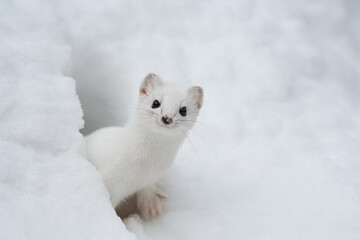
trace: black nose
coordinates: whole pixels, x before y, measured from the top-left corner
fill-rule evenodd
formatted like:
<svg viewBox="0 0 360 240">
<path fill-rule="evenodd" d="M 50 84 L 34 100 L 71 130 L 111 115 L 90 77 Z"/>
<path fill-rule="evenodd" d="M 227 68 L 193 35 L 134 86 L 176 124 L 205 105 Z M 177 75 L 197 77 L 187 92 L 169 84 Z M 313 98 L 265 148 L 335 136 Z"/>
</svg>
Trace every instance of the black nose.
<svg viewBox="0 0 360 240">
<path fill-rule="evenodd" d="M 166 116 L 164 117 L 162 117 L 162 122 L 166 125 L 173 123 L 172 122 L 172 118 L 170 118 Z"/>
</svg>

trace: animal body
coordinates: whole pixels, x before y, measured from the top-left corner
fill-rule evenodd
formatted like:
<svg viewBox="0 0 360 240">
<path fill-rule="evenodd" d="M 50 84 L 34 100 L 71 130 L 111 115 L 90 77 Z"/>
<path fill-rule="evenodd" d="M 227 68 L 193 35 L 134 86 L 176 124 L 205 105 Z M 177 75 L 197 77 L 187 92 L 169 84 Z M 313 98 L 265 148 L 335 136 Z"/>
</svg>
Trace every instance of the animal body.
<svg viewBox="0 0 360 240">
<path fill-rule="evenodd" d="M 124 128 L 118 127 L 109 127 L 100 129 L 85 137 L 88 160 L 99 170 L 110 194 L 110 199 L 114 209 L 131 195 L 136 194 L 137 198 L 136 203 L 141 214 L 144 218 L 159 217 L 162 213 L 161 200 L 166 197 L 156 185 L 157 182 L 172 163 L 180 146 L 191 128 L 195 122 L 203 103 L 203 91 L 201 87 L 196 86 L 189 88 L 183 88 L 171 83 L 165 82 L 158 76 L 154 74 L 148 74 L 142 82 L 140 88 L 138 102 L 134 116 Z"/>
</svg>

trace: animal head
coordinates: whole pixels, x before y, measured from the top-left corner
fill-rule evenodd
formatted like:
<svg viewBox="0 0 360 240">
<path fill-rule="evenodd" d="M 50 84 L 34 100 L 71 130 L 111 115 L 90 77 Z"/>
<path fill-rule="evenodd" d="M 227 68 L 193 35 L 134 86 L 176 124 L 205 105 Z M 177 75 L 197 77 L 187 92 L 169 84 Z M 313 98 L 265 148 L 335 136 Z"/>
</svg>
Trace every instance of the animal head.
<svg viewBox="0 0 360 240">
<path fill-rule="evenodd" d="M 181 133 L 185 133 L 192 127 L 195 122 L 203 103 L 203 91 L 201 87 L 196 86 L 186 89 L 167 82 L 163 82 L 161 78 L 154 74 L 151 73 L 146 76 L 141 85 L 140 88 L 139 100 L 137 110 L 138 114 L 147 126 L 153 129 L 167 133 L 172 133 L 176 132 Z"/>
</svg>

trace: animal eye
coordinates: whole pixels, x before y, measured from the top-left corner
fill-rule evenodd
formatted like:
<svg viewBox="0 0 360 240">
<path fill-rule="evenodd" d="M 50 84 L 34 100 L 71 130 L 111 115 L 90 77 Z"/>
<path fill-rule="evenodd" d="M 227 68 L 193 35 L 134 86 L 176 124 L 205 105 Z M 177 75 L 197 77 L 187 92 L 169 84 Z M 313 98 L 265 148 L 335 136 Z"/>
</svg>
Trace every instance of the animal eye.
<svg viewBox="0 0 360 240">
<path fill-rule="evenodd" d="M 187 112 L 186 107 L 182 107 L 179 111 L 179 112 L 182 116 L 186 116 Z"/>
<path fill-rule="evenodd" d="M 158 100 L 154 100 L 152 106 L 152 108 L 156 108 L 160 107 L 161 104 L 160 103 Z"/>
</svg>

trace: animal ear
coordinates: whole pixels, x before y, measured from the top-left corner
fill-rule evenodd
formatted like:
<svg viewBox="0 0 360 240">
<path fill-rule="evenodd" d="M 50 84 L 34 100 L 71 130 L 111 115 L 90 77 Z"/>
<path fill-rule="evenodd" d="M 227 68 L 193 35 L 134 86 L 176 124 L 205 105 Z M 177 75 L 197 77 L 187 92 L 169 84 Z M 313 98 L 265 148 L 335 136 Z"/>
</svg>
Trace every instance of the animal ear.
<svg viewBox="0 0 360 240">
<path fill-rule="evenodd" d="M 188 91 L 188 93 L 195 102 L 197 108 L 200 109 L 202 107 L 203 103 L 203 90 L 202 88 L 198 86 L 193 86 L 195 87 L 191 87 Z"/>
<path fill-rule="evenodd" d="M 149 73 L 142 82 L 140 89 L 140 94 L 143 95 L 148 95 L 149 91 L 150 91 L 162 85 L 163 83 L 162 79 L 158 76 L 156 74 L 150 73 Z"/>
</svg>

